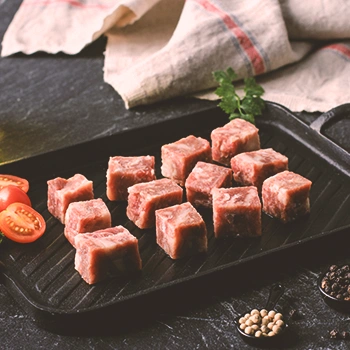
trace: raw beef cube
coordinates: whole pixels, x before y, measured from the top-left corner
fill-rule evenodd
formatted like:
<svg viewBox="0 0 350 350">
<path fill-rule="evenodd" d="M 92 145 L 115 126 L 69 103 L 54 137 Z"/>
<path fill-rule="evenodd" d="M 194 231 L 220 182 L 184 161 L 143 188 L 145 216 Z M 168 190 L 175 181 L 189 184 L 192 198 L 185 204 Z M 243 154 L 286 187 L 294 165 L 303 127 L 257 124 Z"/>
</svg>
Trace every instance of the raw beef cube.
<svg viewBox="0 0 350 350">
<path fill-rule="evenodd" d="M 183 186 L 187 177 L 197 162 L 200 161 L 211 162 L 211 150 L 209 142 L 202 138 L 191 135 L 170 144 L 163 145 L 161 149 L 161 155 L 162 161 L 161 172 L 163 176 L 171 179 Z"/>
<path fill-rule="evenodd" d="M 128 199 L 127 214 L 128 218 L 134 222 L 136 226 L 142 229 L 156 226 L 155 225 L 155 210 L 182 203 L 183 189 L 171 180 L 163 178 L 149 182 L 137 184 L 128 188 L 129 195 Z"/>
<path fill-rule="evenodd" d="M 245 152 L 252 151 L 260 149 L 260 141 L 257 128 L 252 124 L 242 119 L 238 118 L 221 127 L 214 129 L 211 134 L 212 146 L 212 159 L 217 162 L 229 166 L 231 158 L 240 153 Z"/>
<path fill-rule="evenodd" d="M 188 202 L 163 209 L 156 210 L 156 235 L 158 244 L 173 260 L 207 251 L 207 232 L 205 223 L 200 215 L 192 205 Z"/>
<path fill-rule="evenodd" d="M 279 219 L 283 222 L 287 222 L 292 221 L 310 212 L 310 207 L 309 194 L 312 183 L 311 181 L 298 174 L 288 171 L 284 171 L 273 176 L 264 181 L 262 191 L 263 211 L 268 214 Z"/>
<path fill-rule="evenodd" d="M 186 189 L 187 199 L 190 203 L 196 207 L 205 207 L 212 208 L 212 197 L 211 192 L 213 188 L 227 187 L 231 187 L 232 183 L 232 173 L 231 169 L 230 169 L 210 163 L 198 162 L 188 177 L 185 184 Z"/>
<path fill-rule="evenodd" d="M 86 201 L 76 202 L 71 203 L 68 207 L 66 212 L 64 233 L 69 242 L 74 246 L 75 246 L 74 240 L 77 235 L 83 233 L 90 232 L 111 227 L 111 215 L 106 205 L 101 198 Z"/>
<path fill-rule="evenodd" d="M 213 189 L 212 193 L 213 197 L 213 210 L 214 232 L 216 238 L 228 236 L 238 236 L 246 237 L 261 236 L 261 204 L 256 187 L 250 186 L 248 187 Z"/>
<path fill-rule="evenodd" d="M 243 153 L 237 155 L 231 159 L 231 167 L 234 173 L 234 180 L 238 183 L 245 186 L 253 185 L 257 187 L 259 192 L 261 192 L 263 182 L 267 178 L 285 170 L 288 170 L 288 158 L 270 148 L 268 149 L 262 149 L 255 151 Z"/>
<path fill-rule="evenodd" d="M 122 226 L 118 226 L 76 236 L 75 242 L 76 246 L 75 264 L 75 268 L 81 275 L 84 280 L 89 284 L 94 284 L 100 281 L 116 276 L 124 276 L 129 275 L 142 269 L 142 264 L 138 247 L 138 240 L 127 229 Z"/>
<path fill-rule="evenodd" d="M 94 198 L 92 181 L 87 180 L 86 177 L 80 174 L 75 174 L 72 178 L 66 179 L 59 177 L 48 181 L 48 200 L 47 204 L 49 212 L 54 216 L 60 220 L 64 224 L 65 222 L 65 214 L 69 204 L 73 202 L 80 201 L 89 200 Z"/>
<path fill-rule="evenodd" d="M 113 157 L 110 157 L 108 165 L 107 176 L 107 196 L 110 201 L 127 200 L 128 195 L 127 188 L 135 184 L 155 180 L 155 158 L 152 156 L 142 156 L 128 157 L 117 156 Z"/>
</svg>

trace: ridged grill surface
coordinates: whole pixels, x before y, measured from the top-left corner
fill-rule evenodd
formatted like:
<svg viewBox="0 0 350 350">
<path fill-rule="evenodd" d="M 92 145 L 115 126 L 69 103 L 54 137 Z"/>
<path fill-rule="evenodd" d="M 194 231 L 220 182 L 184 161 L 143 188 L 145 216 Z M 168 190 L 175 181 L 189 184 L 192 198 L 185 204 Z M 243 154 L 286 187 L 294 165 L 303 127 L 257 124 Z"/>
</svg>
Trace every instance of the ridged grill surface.
<svg viewBox="0 0 350 350">
<path fill-rule="evenodd" d="M 284 225 L 264 214 L 262 215 L 263 233 L 260 239 L 245 239 L 231 238 L 216 240 L 213 234 L 213 225 L 210 211 L 201 212 L 207 224 L 208 232 L 208 254 L 172 261 L 157 245 L 155 239 L 155 229 L 141 230 L 128 220 L 125 214 L 126 204 L 110 202 L 106 197 L 106 187 L 105 183 L 107 163 L 105 158 L 77 169 L 64 169 L 54 176 L 70 177 L 77 171 L 94 181 L 95 198 L 101 197 L 106 203 L 111 212 L 113 225 L 122 224 L 139 239 L 139 247 L 143 265 L 142 274 L 133 278 L 113 279 L 91 286 L 85 283 L 74 268 L 74 249 L 65 238 L 63 232 L 64 227 L 48 212 L 46 204 L 46 181 L 38 182 L 33 191 L 34 205 L 43 215 L 47 223 L 47 232 L 36 244 L 27 246 L 7 242 L 2 249 L 5 271 L 26 294 L 28 298 L 44 308 L 64 313 L 100 308 L 108 304 L 118 302 L 169 284 L 188 278 L 195 278 L 203 273 L 214 272 L 219 268 L 243 262 L 282 248 L 290 247 L 305 240 L 319 237 L 321 233 L 350 225 L 350 181 L 347 175 L 340 172 L 311 149 L 299 141 L 295 135 L 290 134 L 277 123 L 260 123 L 260 135 L 263 148 L 271 147 L 289 157 L 289 169 L 308 178 L 313 182 L 310 196 L 311 212 L 309 216 L 290 224 Z M 144 149 L 137 149 L 129 154 L 152 154 L 156 156 L 158 177 L 160 177 L 160 144 L 156 142 Z M 209 139 L 210 130 L 197 133 Z"/>
</svg>

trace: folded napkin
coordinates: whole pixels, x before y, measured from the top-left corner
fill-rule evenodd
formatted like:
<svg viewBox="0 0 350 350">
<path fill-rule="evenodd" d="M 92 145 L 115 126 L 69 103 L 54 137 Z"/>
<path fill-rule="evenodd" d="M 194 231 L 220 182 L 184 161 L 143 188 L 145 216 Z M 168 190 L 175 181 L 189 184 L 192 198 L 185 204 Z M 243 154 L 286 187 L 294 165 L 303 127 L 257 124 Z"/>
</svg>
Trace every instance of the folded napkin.
<svg viewBox="0 0 350 350">
<path fill-rule="evenodd" d="M 254 75 L 265 89 L 265 99 L 281 103 L 295 111 L 325 111 L 339 104 L 350 102 L 350 40 L 350 7 L 346 0 L 325 1 L 321 0 L 304 1 L 294 0 L 137 0 L 24 0 L 4 36 L 1 55 L 6 56 L 18 52 L 30 54 L 36 51 L 76 53 L 104 33 L 108 38 L 105 56 L 104 78 L 122 97 L 127 108 L 182 95 L 192 95 L 203 98 L 216 98 L 212 91 L 217 85 L 212 75 L 213 71 L 232 67 L 238 75 L 238 79 Z"/>
</svg>

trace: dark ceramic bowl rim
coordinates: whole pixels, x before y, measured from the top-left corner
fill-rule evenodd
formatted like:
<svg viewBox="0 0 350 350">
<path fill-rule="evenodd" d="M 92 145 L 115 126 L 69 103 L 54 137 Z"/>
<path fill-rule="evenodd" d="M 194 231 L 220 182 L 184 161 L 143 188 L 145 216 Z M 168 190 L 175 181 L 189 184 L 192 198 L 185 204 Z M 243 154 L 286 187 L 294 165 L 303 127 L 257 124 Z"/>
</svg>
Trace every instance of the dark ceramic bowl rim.
<svg viewBox="0 0 350 350">
<path fill-rule="evenodd" d="M 251 312 L 245 312 L 239 316 L 235 319 L 236 327 L 241 336 L 245 338 L 258 343 L 260 342 L 262 343 L 275 341 L 282 338 L 288 328 L 288 324 L 283 318 L 284 324 L 284 325 L 281 332 L 273 336 L 261 337 L 255 337 L 254 335 L 246 334 L 240 327 L 239 319 L 247 314 Z M 280 311 L 273 309 L 276 313 Z"/>
</svg>

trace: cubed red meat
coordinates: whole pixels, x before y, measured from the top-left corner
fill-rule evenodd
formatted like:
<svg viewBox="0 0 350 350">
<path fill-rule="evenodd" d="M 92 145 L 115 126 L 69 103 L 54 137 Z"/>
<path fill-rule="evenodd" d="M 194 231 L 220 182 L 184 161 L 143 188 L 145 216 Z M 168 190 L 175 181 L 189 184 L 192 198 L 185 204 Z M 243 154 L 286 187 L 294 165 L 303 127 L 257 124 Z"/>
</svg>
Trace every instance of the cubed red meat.
<svg viewBox="0 0 350 350">
<path fill-rule="evenodd" d="M 112 201 L 127 200 L 128 194 L 127 188 L 138 183 L 155 180 L 155 158 L 152 156 L 140 156 L 130 157 L 116 156 L 114 157 L 110 157 L 108 165 L 107 176 L 107 198 Z"/>
<path fill-rule="evenodd" d="M 162 161 L 161 172 L 163 176 L 171 179 L 183 186 L 187 177 L 195 165 L 198 161 L 211 162 L 211 150 L 209 142 L 202 138 L 191 135 L 181 139 L 173 143 L 163 145 L 161 149 L 161 155 Z"/>
<path fill-rule="evenodd" d="M 242 153 L 237 155 L 231 159 L 231 167 L 234 173 L 234 180 L 238 183 L 245 186 L 249 186 L 251 185 L 257 187 L 259 192 L 261 192 L 263 182 L 267 178 L 285 170 L 288 170 L 288 158 L 270 148 L 268 149 L 262 149 L 255 151 Z"/>
<path fill-rule="evenodd" d="M 93 187 L 92 181 L 87 180 L 86 177 L 80 174 L 75 174 L 72 178 L 66 179 L 58 177 L 47 182 L 48 186 L 48 200 L 47 204 L 49 212 L 54 216 L 60 220 L 64 224 L 65 222 L 65 214 L 69 204 L 73 202 L 80 201 L 89 200 L 94 198 Z"/>
<path fill-rule="evenodd" d="M 261 235 L 261 205 L 257 190 L 257 188 L 253 186 L 248 187 L 230 188 L 225 188 L 213 189 L 213 210 L 214 232 L 216 238 L 230 236 L 253 237 Z"/>
<path fill-rule="evenodd" d="M 118 226 L 89 233 L 78 235 L 75 240 L 76 245 L 75 268 L 81 275 L 84 280 L 89 284 L 94 284 L 112 277 L 119 276 L 128 276 L 137 271 L 141 270 L 142 266 L 138 245 L 138 240 L 127 229 L 122 226 Z"/>
<path fill-rule="evenodd" d="M 232 173 L 231 169 L 221 166 L 209 163 L 202 162 L 198 162 L 188 177 L 185 184 L 186 190 L 187 200 L 191 203 L 196 207 L 205 207 L 212 208 L 212 197 L 211 192 L 213 188 L 227 187 L 231 187 L 232 183 Z"/>
<path fill-rule="evenodd" d="M 260 149 L 260 142 L 258 130 L 254 125 L 242 119 L 238 118 L 231 121 L 222 127 L 214 129 L 211 134 L 212 146 L 212 159 L 219 163 L 229 166 L 231 158 L 240 153 L 252 151 Z"/>
<path fill-rule="evenodd" d="M 111 227 L 111 215 L 106 205 L 101 198 L 86 201 L 76 202 L 71 203 L 68 207 L 66 212 L 64 233 L 69 242 L 75 247 L 75 237 L 80 234 L 88 232 L 91 232 Z"/>
<path fill-rule="evenodd" d="M 149 182 L 137 184 L 128 188 L 129 195 L 128 199 L 127 214 L 128 218 L 134 222 L 140 229 L 155 227 L 155 210 L 182 203 L 183 192 L 182 188 L 173 181 L 169 179 L 164 178 Z"/>
<path fill-rule="evenodd" d="M 193 255 L 207 251 L 207 232 L 205 223 L 201 216 L 189 202 L 187 202 L 182 204 L 160 209 L 156 211 L 156 235 L 158 245 L 173 259 L 177 259 Z"/>
<path fill-rule="evenodd" d="M 309 213 L 310 211 L 310 204 L 309 195 L 312 183 L 311 181 L 300 175 L 290 171 L 284 171 L 273 176 L 264 181 L 262 191 L 263 211 L 268 214 L 279 219 L 284 223 L 292 221 Z"/>
</svg>

